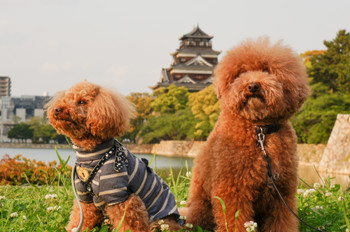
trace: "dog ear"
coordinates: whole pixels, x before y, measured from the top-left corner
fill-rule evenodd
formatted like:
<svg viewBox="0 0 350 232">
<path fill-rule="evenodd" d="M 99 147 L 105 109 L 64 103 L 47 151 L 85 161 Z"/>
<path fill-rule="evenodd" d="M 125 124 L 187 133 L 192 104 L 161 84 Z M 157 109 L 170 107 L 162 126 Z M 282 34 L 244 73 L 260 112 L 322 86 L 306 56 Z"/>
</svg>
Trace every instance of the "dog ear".
<svg viewBox="0 0 350 232">
<path fill-rule="evenodd" d="M 235 79 L 239 72 L 237 69 L 236 71 L 234 67 L 227 68 L 229 67 L 223 62 L 221 63 L 219 63 L 219 64 L 214 71 L 214 81 L 213 86 L 218 99 L 220 99 L 229 86 L 234 80 Z"/>
<path fill-rule="evenodd" d="M 135 110 L 133 104 L 124 97 L 117 93 L 100 87 L 100 90 L 93 102 L 89 110 L 87 118 L 87 125 L 90 129 L 92 135 L 100 137 L 102 139 L 107 139 L 120 136 L 122 135 L 129 125 L 130 120 L 134 115 Z"/>
<path fill-rule="evenodd" d="M 308 85 L 308 81 L 306 71 L 305 73 L 301 73 L 299 77 L 301 76 L 303 77 L 298 79 L 297 88 L 296 86 L 297 91 L 295 94 L 295 111 L 298 111 L 309 96 L 310 96 L 311 92 L 311 91 Z"/>
<path fill-rule="evenodd" d="M 306 68 L 297 54 L 293 54 L 291 50 L 286 50 L 287 55 L 286 56 L 285 67 L 278 69 L 282 71 L 276 75 L 280 76 L 284 76 L 282 80 L 285 91 L 285 99 L 289 104 L 290 108 L 293 113 L 297 112 L 301 107 L 310 94 L 310 89 L 308 85 L 309 80 L 307 75 Z"/>
<path fill-rule="evenodd" d="M 230 84 L 234 82 L 235 79 L 239 77 L 240 74 L 246 72 L 243 62 L 244 59 L 242 57 L 244 54 L 244 49 L 241 47 L 234 47 L 228 51 L 223 58 L 216 67 L 214 71 L 214 82 L 213 86 L 218 98 L 219 99 L 229 87 Z"/>
</svg>

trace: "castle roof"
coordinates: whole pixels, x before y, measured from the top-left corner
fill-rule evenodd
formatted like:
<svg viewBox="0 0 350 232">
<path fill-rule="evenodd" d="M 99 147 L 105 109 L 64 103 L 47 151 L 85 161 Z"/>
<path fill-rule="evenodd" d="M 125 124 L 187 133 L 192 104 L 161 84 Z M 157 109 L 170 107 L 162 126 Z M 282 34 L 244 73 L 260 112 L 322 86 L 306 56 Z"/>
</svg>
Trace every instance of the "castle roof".
<svg viewBox="0 0 350 232">
<path fill-rule="evenodd" d="M 209 39 L 209 40 L 213 38 L 213 36 L 210 36 L 203 31 L 199 28 L 199 25 L 197 25 L 192 31 L 188 33 L 183 35 L 183 36 L 179 38 L 179 40 L 183 40 L 187 38 L 202 38 Z"/>
<path fill-rule="evenodd" d="M 173 53 L 170 54 L 172 55 L 185 57 L 188 56 L 194 56 L 200 53 L 202 57 L 217 57 L 221 52 L 222 51 L 217 51 L 210 48 L 204 47 L 186 47 L 182 49 L 178 49 Z"/>
</svg>

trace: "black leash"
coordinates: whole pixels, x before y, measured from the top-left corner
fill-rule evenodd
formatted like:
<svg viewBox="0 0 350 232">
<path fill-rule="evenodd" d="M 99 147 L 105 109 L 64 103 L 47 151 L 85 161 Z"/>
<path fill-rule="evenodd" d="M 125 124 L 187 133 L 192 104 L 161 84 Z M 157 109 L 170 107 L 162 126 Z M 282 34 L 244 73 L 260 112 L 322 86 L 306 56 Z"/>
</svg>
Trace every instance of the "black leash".
<svg viewBox="0 0 350 232">
<path fill-rule="evenodd" d="M 272 124 L 274 125 L 262 126 L 256 127 L 257 137 L 257 142 L 264 154 L 264 160 L 265 160 L 267 164 L 268 174 L 269 178 L 270 178 L 274 188 L 278 194 L 280 198 L 289 211 L 302 223 L 312 229 L 316 231 L 322 232 L 326 232 L 326 231 L 318 229 L 308 224 L 299 217 L 289 206 L 278 189 L 274 181 L 270 164 L 270 159 L 268 155 L 265 150 L 264 145 L 265 135 L 268 134 L 275 132 L 279 129 L 279 125 L 277 124 Z"/>
</svg>

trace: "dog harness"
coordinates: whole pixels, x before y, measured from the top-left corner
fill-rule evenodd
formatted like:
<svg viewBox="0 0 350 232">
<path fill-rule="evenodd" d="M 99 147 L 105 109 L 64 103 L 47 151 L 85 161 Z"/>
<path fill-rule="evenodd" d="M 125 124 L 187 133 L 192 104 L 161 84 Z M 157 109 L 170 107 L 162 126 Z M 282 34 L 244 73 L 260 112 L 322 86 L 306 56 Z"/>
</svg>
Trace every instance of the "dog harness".
<svg viewBox="0 0 350 232">
<path fill-rule="evenodd" d="M 79 201 L 89 203 L 93 202 L 99 209 L 103 210 L 106 205 L 111 205 L 125 202 L 131 194 L 135 194 L 141 198 L 145 205 L 148 212 L 149 220 L 153 221 L 173 214 L 179 216 L 174 196 L 171 192 L 167 184 L 157 175 L 153 171 L 148 165 L 148 161 L 144 159 L 140 159 L 128 150 L 124 148 L 119 141 L 113 139 L 97 146 L 94 151 L 88 152 L 75 146 L 73 147 L 76 151 L 77 160 L 76 163 L 76 171 L 74 183 L 78 191 L 78 195 Z"/>
</svg>

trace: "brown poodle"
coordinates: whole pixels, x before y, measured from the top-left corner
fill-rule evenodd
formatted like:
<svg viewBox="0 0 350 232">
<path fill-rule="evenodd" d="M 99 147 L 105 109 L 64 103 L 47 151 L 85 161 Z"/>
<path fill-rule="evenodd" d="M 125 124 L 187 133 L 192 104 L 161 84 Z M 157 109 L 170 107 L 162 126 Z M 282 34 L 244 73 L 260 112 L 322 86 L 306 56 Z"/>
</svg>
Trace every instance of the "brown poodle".
<svg viewBox="0 0 350 232">
<path fill-rule="evenodd" d="M 73 143 L 77 155 L 75 181 L 79 199 L 82 205 L 84 218 L 83 230 L 87 228 L 91 229 L 97 225 L 101 224 L 105 216 L 109 218 L 113 228 L 117 227 L 124 214 L 125 216 L 120 231 L 125 231 L 129 229 L 134 232 L 149 231 L 158 225 L 158 220 L 163 219 L 165 224 L 169 225 L 170 229 L 181 229 L 177 223 L 179 215 L 177 209 L 175 200 L 168 187 L 153 171 L 148 165 L 148 161 L 139 159 L 133 154 L 124 148 L 114 137 L 120 136 L 127 127 L 134 112 L 133 106 L 123 96 L 91 83 L 84 82 L 76 85 L 67 91 L 60 92 L 47 106 L 48 118 L 55 129 L 60 133 L 69 137 Z M 78 226 L 80 219 L 80 214 L 77 201 L 75 201 L 69 223 L 66 228 L 69 232 Z"/>
<path fill-rule="evenodd" d="M 273 187 L 268 175 L 267 163 L 264 158 L 263 147 L 270 158 L 272 173 L 275 183 L 290 207 L 297 213 L 297 204 L 296 199 L 298 158 L 296 154 L 296 145 L 297 139 L 294 131 L 288 120 L 298 110 L 309 95 L 308 80 L 304 66 L 298 56 L 290 48 L 278 43 L 271 45 L 268 38 L 261 38 L 256 41 L 249 40 L 230 50 L 216 68 L 214 86 L 222 108 L 220 116 L 201 153 L 196 157 L 190 191 L 187 213 L 187 222 L 198 225 L 207 230 L 226 231 L 225 221 L 229 231 L 235 231 L 235 225 L 239 232 L 246 231 L 246 222 L 255 221 L 258 226 L 258 231 L 267 232 L 293 232 L 298 231 L 298 221 L 283 204 Z M 262 132 L 266 135 L 262 146 L 258 144 L 257 135 Z M 216 197 L 222 198 L 226 206 L 226 216 L 224 216 L 220 201 Z M 240 215 L 235 220 L 235 214 L 238 210 Z"/>
</svg>

